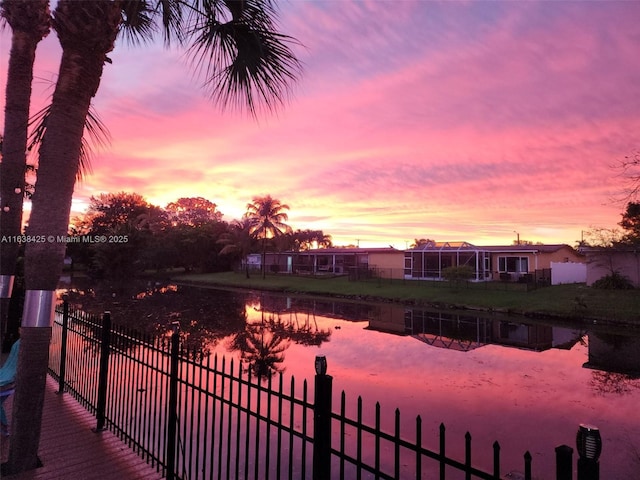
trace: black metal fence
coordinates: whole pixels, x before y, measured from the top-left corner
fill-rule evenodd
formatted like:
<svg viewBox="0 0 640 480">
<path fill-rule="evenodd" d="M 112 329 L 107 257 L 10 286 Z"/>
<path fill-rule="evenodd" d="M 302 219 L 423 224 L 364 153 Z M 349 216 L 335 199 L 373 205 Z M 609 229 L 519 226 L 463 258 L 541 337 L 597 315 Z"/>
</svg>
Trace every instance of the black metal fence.
<svg viewBox="0 0 640 480">
<path fill-rule="evenodd" d="M 437 450 L 429 450 L 425 444 L 421 418 L 417 416 L 410 438 L 401 431 L 400 412 L 396 409 L 392 428 L 382 427 L 380 405 L 376 405 L 372 422 L 370 412 L 363 413 L 362 399 L 358 398 L 356 407 L 349 406 L 343 391 L 338 410 L 332 408 L 332 378 L 317 367 L 312 401 L 307 382 L 297 383 L 293 377 L 286 386 L 282 374 L 264 379 L 255 376 L 248 366 L 223 358 L 204 356 L 181 349 L 178 327 L 170 335 L 153 338 L 122 327 L 112 327 L 110 315 L 94 316 L 71 310 L 66 303 L 57 307 L 50 353 L 50 374 L 59 381 L 59 392 L 69 392 L 96 417 L 96 432 L 108 428 L 168 479 L 353 479 L 458 478 L 501 479 L 500 445 L 493 443 L 492 472 L 482 471 L 472 465 L 470 433 L 465 436 L 464 459 L 457 460 L 448 456 L 444 424 L 440 426 Z M 558 480 L 570 480 L 572 448 L 564 447 L 558 455 Z M 523 479 L 532 479 L 532 457 L 527 451 L 523 458 Z"/>
</svg>

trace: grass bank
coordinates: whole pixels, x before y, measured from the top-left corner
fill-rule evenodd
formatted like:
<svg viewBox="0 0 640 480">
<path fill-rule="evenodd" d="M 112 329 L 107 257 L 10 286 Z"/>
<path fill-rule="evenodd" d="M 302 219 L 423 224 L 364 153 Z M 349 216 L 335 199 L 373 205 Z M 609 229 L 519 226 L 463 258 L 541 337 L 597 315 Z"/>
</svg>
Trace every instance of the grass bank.
<svg viewBox="0 0 640 480">
<path fill-rule="evenodd" d="M 525 285 L 494 282 L 478 283 L 468 283 L 456 286 L 445 282 L 432 282 L 392 280 L 349 281 L 348 277 L 301 277 L 286 275 L 268 275 L 264 279 L 258 274 L 253 274 L 248 280 L 244 273 L 223 272 L 225 273 L 180 275 L 173 277 L 174 281 L 199 285 L 223 286 L 335 297 L 369 301 L 392 301 L 415 305 L 505 312 L 529 316 L 542 316 L 630 323 L 640 326 L 640 294 L 638 290 L 620 291 L 594 289 L 581 284 L 551 286 L 527 291 Z"/>
</svg>

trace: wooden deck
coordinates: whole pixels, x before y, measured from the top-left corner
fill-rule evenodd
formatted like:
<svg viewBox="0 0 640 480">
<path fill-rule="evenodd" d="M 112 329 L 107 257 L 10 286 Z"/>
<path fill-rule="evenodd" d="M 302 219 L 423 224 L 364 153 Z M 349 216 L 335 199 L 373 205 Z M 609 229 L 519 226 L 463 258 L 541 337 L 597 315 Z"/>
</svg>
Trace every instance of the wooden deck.
<svg viewBox="0 0 640 480">
<path fill-rule="evenodd" d="M 108 430 L 96 434 L 91 430 L 96 424 L 96 419 L 68 394 L 57 395 L 57 385 L 53 379 L 48 377 L 45 398 L 39 456 L 43 467 L 16 475 L 3 476 L 3 480 L 27 480 L 31 479 L 46 480 L 62 479 L 85 480 L 138 480 L 159 480 L 164 477 L 139 457 L 124 443 Z M 1 462 L 7 461 L 10 439 L 1 436 Z M 8 418 L 11 419 L 12 396 L 4 403 Z"/>
</svg>

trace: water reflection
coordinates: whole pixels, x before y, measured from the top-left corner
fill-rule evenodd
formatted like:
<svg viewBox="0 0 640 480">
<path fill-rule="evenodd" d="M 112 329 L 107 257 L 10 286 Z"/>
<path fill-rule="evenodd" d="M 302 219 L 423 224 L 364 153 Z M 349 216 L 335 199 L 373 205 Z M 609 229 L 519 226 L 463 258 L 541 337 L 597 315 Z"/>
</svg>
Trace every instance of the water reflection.
<svg viewBox="0 0 640 480">
<path fill-rule="evenodd" d="M 625 374 L 636 377 L 640 377 L 640 336 L 636 337 L 614 333 L 600 332 L 592 332 L 589 336 L 589 343 L 588 360 L 584 365 L 584 367 L 616 373 Z"/>
<path fill-rule="evenodd" d="M 540 352 L 553 348 L 570 350 L 577 342 L 588 344 L 588 360 L 583 367 L 639 378 L 640 374 L 640 336 L 631 336 L 629 332 L 620 333 L 590 327 L 588 331 L 577 328 L 558 326 L 547 323 L 515 321 L 507 317 L 472 315 L 468 313 L 408 307 L 400 304 L 378 304 L 307 297 L 297 297 L 259 292 L 238 291 L 180 286 L 168 283 L 148 282 L 80 284 L 76 281 L 58 292 L 66 295 L 71 305 L 88 313 L 100 314 L 107 310 L 111 312 L 114 323 L 138 330 L 144 333 L 166 335 L 171 329 L 172 322 L 178 322 L 187 348 L 209 354 L 223 339 L 228 351 L 239 352 L 242 359 L 251 364 L 254 373 L 268 376 L 284 370 L 285 353 L 291 343 L 306 346 L 319 346 L 331 339 L 331 328 L 320 328 L 317 317 L 367 323 L 366 329 L 385 333 L 411 337 L 433 347 L 468 352 L 492 344 Z"/>
<path fill-rule="evenodd" d="M 163 336 L 170 332 L 174 321 L 179 323 L 185 347 L 205 355 L 220 341 L 230 335 L 243 330 L 246 325 L 246 296 L 229 292 L 213 296 L 205 294 L 200 289 L 179 287 L 173 284 L 165 284 L 153 282 L 132 282 L 127 284 L 94 283 L 83 285 L 78 283 L 58 291 L 61 296 L 65 295 L 71 305 L 75 308 L 93 314 L 101 314 L 105 311 L 111 311 L 112 323 L 146 334 Z"/>
<path fill-rule="evenodd" d="M 254 292 L 144 284 L 135 288 L 113 290 L 102 285 L 70 292 L 70 299 L 79 307 L 97 313 L 111 309 L 113 322 L 152 332 L 167 333 L 172 320 L 179 321 L 191 348 L 242 359 L 246 370 L 264 379 L 283 371 L 299 380 L 312 378 L 315 354 L 326 354 L 337 397 L 343 388 L 351 400 L 362 395 L 367 413 L 378 400 L 386 413 L 398 408 L 408 423 L 421 414 L 425 436 L 432 446 L 441 421 L 455 439 L 470 431 L 479 450 L 487 446 L 487 452 L 477 452 L 479 461 L 491 458 L 490 445 L 497 439 L 503 447 L 506 471 L 521 468 L 522 451 L 535 452 L 538 478 L 553 478 L 554 446 L 573 442 L 578 423 L 595 423 L 606 436 L 601 463 L 602 478 L 632 478 L 640 463 L 634 461 L 633 445 L 640 445 L 640 422 L 636 413 L 640 396 L 640 335 L 632 330 L 595 325 L 582 328 L 520 318 L 412 308 L 403 305 L 340 301 Z"/>
</svg>

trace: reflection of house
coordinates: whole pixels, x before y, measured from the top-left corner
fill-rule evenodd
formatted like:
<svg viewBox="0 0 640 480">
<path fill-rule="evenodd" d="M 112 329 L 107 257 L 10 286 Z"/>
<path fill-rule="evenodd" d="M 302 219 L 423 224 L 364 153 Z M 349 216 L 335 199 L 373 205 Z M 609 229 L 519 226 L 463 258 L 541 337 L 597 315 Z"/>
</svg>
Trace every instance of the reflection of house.
<svg viewBox="0 0 640 480">
<path fill-rule="evenodd" d="M 610 248 L 584 248 L 580 250 L 586 255 L 587 273 L 587 285 L 591 285 L 599 279 L 614 272 L 616 272 L 628 278 L 636 287 L 640 287 L 640 247 L 634 247 Z"/>
<path fill-rule="evenodd" d="M 425 311 L 414 309 L 407 309 L 405 313 L 405 332 L 419 340 L 433 346 L 462 351 L 469 351 L 487 344 L 491 342 L 491 320 L 475 317 Z"/>
<path fill-rule="evenodd" d="M 443 279 L 443 269 L 448 267 L 467 266 L 471 267 L 474 273 L 474 280 L 479 281 L 489 280 L 530 281 L 536 275 L 538 280 L 550 281 L 550 270 L 552 262 L 584 262 L 580 254 L 568 245 L 526 245 L 492 246 L 478 247 L 466 242 L 448 242 L 442 243 L 430 241 L 413 249 L 405 251 L 404 279 Z"/>
<path fill-rule="evenodd" d="M 480 317 L 462 314 L 411 308 L 395 305 L 390 305 L 379 311 L 381 318 L 370 318 L 369 329 L 399 334 L 409 335 L 432 346 L 462 351 L 469 351 L 488 344 L 493 344 L 537 351 L 543 351 L 552 348 L 570 348 L 580 339 L 580 332 L 542 324 L 526 324 L 487 317 Z M 404 309 L 404 316 L 398 313 Z"/>
<path fill-rule="evenodd" d="M 492 329 L 492 343 L 511 346 L 539 351 L 550 349 L 553 345 L 553 328 L 547 325 L 514 323 L 502 321 L 493 322 Z"/>
<path fill-rule="evenodd" d="M 588 361 L 582 367 L 612 372 L 628 374 L 634 376 L 640 376 L 640 336 L 626 336 L 617 334 L 597 333 L 588 333 Z"/>
</svg>

